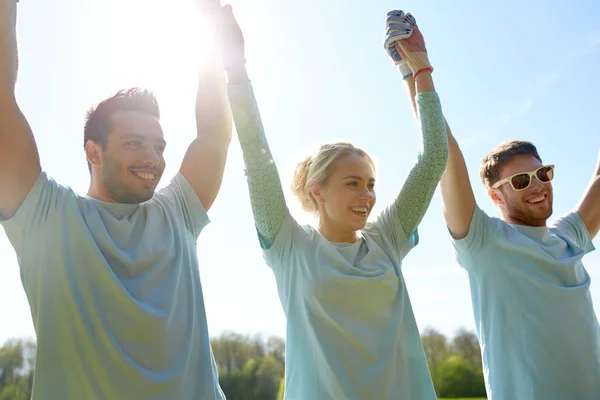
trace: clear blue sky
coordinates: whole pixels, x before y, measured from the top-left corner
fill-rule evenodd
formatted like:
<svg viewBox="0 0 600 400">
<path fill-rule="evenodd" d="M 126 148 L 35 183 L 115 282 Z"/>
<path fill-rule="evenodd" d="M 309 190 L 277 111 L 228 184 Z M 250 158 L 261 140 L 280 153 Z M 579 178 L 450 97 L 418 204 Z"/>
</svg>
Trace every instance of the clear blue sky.
<svg viewBox="0 0 600 400">
<path fill-rule="evenodd" d="M 248 65 L 260 106 L 270 145 L 287 191 L 295 163 L 325 141 L 344 139 L 367 149 L 378 161 L 378 211 L 393 200 L 418 152 L 419 136 L 400 77 L 382 49 L 383 23 L 387 10 L 401 8 L 414 13 L 424 34 L 435 70 L 434 77 L 447 117 L 464 151 L 479 205 L 491 215 L 498 216 L 477 178 L 481 156 L 501 141 L 517 138 L 535 141 L 545 162 L 556 164 L 555 217 L 575 207 L 594 170 L 600 144 L 597 95 L 600 91 L 600 6 L 596 0 L 579 0 L 576 7 L 557 1 L 483 3 L 475 0 L 429 1 L 305 0 L 301 1 L 239 0 L 231 2 L 246 35 Z M 163 125 L 169 145 L 163 185 L 176 173 L 186 148 L 195 134 L 194 113 L 197 56 L 202 40 L 194 26 L 193 0 L 23 0 L 19 7 L 20 74 L 17 97 L 35 132 L 44 169 L 56 180 L 84 195 L 90 182 L 83 151 L 83 120 L 88 107 L 123 87 L 142 85 L 156 90 L 163 113 Z M 239 145 L 234 135 L 222 190 L 210 213 L 212 222 L 199 236 L 199 258 L 210 332 L 214 335 L 224 331 L 285 335 L 285 323 L 272 274 L 265 264 L 255 235 Z M 433 326 L 450 335 L 459 327 L 474 328 L 467 278 L 455 262 L 443 221 L 438 192 L 420 228 L 421 243 L 405 260 L 403 268 L 419 327 Z M 11 336 L 34 336 L 28 304 L 20 280 L 17 260 L 4 232 L 0 232 L 0 342 Z M 600 252 L 589 255 L 584 261 L 592 278 L 591 292 L 596 306 L 600 308 Z M 302 214 L 291 196 L 288 203 L 299 220 L 310 223 L 312 217 Z"/>
</svg>

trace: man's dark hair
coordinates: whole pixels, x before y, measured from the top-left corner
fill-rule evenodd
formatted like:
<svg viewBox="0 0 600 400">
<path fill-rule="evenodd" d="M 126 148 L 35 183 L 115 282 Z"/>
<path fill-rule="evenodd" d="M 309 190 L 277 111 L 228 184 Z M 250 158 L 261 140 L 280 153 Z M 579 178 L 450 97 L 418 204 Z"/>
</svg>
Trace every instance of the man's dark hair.
<svg viewBox="0 0 600 400">
<path fill-rule="evenodd" d="M 114 95 L 93 107 L 87 112 L 84 130 L 84 148 L 88 141 L 92 141 L 99 144 L 105 150 L 107 143 L 107 137 L 111 127 L 111 116 L 118 111 L 136 111 L 146 113 L 160 119 L 160 112 L 157 100 L 153 92 L 149 90 L 140 88 L 122 89 Z M 88 167 L 91 172 L 91 165 L 88 160 Z"/>
<path fill-rule="evenodd" d="M 519 155 L 531 155 L 538 159 L 541 163 L 542 161 L 535 146 L 530 141 L 518 141 L 514 140 L 505 142 L 499 145 L 490 152 L 483 158 L 480 169 L 480 177 L 486 188 L 489 188 L 497 182 L 500 178 L 500 174 L 503 167 L 512 157 Z"/>
</svg>

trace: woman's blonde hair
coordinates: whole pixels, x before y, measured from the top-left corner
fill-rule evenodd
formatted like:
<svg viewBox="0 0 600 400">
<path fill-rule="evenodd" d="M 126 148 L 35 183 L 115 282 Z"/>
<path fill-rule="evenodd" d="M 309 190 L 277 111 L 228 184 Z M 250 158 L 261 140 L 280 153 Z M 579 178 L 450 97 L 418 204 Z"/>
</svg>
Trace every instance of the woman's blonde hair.
<svg viewBox="0 0 600 400">
<path fill-rule="evenodd" d="M 325 144 L 320 147 L 316 155 L 308 157 L 298 164 L 295 170 L 292 186 L 292 191 L 298 198 L 304 211 L 317 214 L 318 208 L 317 203 L 310 190 L 316 185 L 322 185 L 326 184 L 332 172 L 332 165 L 339 159 L 344 156 L 352 154 L 356 154 L 363 157 L 374 166 L 372 159 L 365 151 L 349 143 L 343 142 Z"/>
</svg>

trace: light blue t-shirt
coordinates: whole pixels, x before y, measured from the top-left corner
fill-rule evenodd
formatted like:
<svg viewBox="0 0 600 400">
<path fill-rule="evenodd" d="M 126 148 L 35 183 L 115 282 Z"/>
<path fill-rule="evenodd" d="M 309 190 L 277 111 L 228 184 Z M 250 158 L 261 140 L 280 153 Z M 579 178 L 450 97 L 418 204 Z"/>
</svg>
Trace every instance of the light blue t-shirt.
<svg viewBox="0 0 600 400">
<path fill-rule="evenodd" d="M 432 400 L 436 398 L 409 297 L 401 271 L 401 261 L 418 241 L 417 232 L 408 241 L 399 222 L 396 205 L 392 205 L 381 214 L 376 222 L 367 224 L 360 239 L 352 244 L 338 244 L 330 242 L 310 226 L 300 226 L 289 214 L 270 249 L 264 251 L 265 260 L 275 273 L 280 298 L 287 320 L 286 369 L 285 400 L 403 400 L 407 399 Z"/>
<path fill-rule="evenodd" d="M 107 203 L 81 196 L 51 180 L 42 172 L 16 215 L 2 224 L 17 254 L 23 286 L 27 295 L 37 336 L 37 352 L 33 393 L 33 400 L 142 399 L 171 400 L 175 399 L 212 400 L 226 398 L 219 387 L 217 370 L 210 346 L 196 251 L 196 239 L 209 220 L 193 188 L 180 173 L 149 201 L 138 205 Z"/>
<path fill-rule="evenodd" d="M 476 206 L 468 235 L 463 239 L 453 241 L 458 261 L 467 272 L 471 288 L 472 304 L 482 350 L 486 386 L 489 400 L 600 400 L 600 331 L 589 290 L 590 278 L 581 261 L 583 256 L 594 249 L 589 233 L 579 215 L 572 212 L 558 219 L 549 228 L 512 225 L 499 219 L 489 217 Z"/>
</svg>

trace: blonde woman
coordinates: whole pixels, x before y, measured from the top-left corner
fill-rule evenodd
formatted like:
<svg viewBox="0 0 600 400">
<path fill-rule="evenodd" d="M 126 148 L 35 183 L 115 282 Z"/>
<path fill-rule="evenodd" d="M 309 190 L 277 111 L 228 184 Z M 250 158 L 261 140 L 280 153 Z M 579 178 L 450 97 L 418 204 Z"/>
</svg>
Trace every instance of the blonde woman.
<svg viewBox="0 0 600 400">
<path fill-rule="evenodd" d="M 376 202 L 374 165 L 368 154 L 349 143 L 324 144 L 316 155 L 307 158 L 297 166 L 293 188 L 304 209 L 318 216 L 318 226 L 300 226 L 290 214 L 286 205 L 278 173 L 267 144 L 255 98 L 244 65 L 243 36 L 228 7 L 229 18 L 223 37 L 223 61 L 229 77 L 229 97 L 243 152 L 256 226 L 266 262 L 274 272 L 282 305 L 287 318 L 286 378 L 286 399 L 410 399 L 428 400 L 436 398 L 412 309 L 400 267 L 404 257 L 418 242 L 417 228 L 430 203 L 433 194 L 445 168 L 448 155 L 446 130 L 439 99 L 434 89 L 423 40 L 410 16 L 397 12 L 388 14 L 386 47 L 415 93 L 423 143 L 422 150 L 396 200 L 372 222 L 366 222 Z"/>
</svg>

